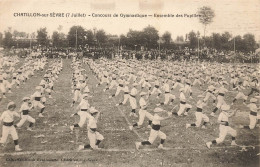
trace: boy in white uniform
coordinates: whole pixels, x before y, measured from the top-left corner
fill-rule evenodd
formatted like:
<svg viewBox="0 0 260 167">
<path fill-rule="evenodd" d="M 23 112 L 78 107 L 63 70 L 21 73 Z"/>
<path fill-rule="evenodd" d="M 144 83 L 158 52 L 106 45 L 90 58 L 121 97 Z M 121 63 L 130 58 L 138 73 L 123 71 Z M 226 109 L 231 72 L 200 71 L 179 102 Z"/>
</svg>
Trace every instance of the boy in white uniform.
<svg viewBox="0 0 260 167">
<path fill-rule="evenodd" d="M 39 107 L 40 109 L 39 117 L 44 117 L 42 114 L 45 108 L 45 107 L 41 102 L 43 99 L 41 91 L 41 86 L 37 86 L 36 88 L 36 92 L 31 96 L 31 99 L 33 99 L 33 106 L 34 108 Z"/>
<path fill-rule="evenodd" d="M 166 111 L 160 108 L 155 108 L 154 111 L 155 113 L 152 120 L 152 128 L 150 132 L 150 135 L 148 141 L 137 142 L 135 143 L 137 151 L 141 145 L 151 145 L 158 136 L 161 140 L 160 145 L 159 144 L 158 148 L 163 148 L 163 144 L 164 144 L 166 138 L 166 134 L 160 131 L 160 126 L 161 128 L 160 122 L 163 120 L 170 118 L 170 114 L 168 112 L 168 117 L 163 117 L 161 113 L 166 112 Z"/>
<path fill-rule="evenodd" d="M 131 130 L 134 128 L 132 127 L 141 126 L 143 123 L 146 116 L 149 120 L 149 124 L 148 127 L 150 124 L 150 127 L 152 122 L 153 116 L 148 112 L 147 111 L 147 104 L 144 98 L 146 98 L 143 96 L 148 95 L 144 92 L 141 92 L 140 95 L 141 97 L 139 101 L 140 106 L 139 115 L 139 120 L 136 124 L 135 122 L 132 126 L 129 126 L 130 131 Z"/>
<path fill-rule="evenodd" d="M 104 139 L 103 135 L 100 134 L 97 130 L 97 122 L 100 115 L 100 112 L 93 107 L 91 107 L 90 110 L 90 114 L 88 113 L 86 118 L 88 119 L 88 127 L 87 125 L 88 131 L 88 136 L 90 143 L 91 144 L 85 145 L 81 145 L 79 146 L 79 150 L 85 149 L 87 148 L 91 148 L 95 150 L 99 149 L 99 145 L 102 140 Z"/>
<path fill-rule="evenodd" d="M 236 138 L 237 134 L 236 130 L 235 130 L 229 126 L 229 121 L 228 119 L 234 115 L 235 115 L 236 111 L 231 111 L 229 105 L 222 105 L 221 110 L 222 108 L 222 112 L 219 115 L 218 119 L 219 127 L 219 138 L 216 139 L 210 142 L 207 142 L 206 145 L 209 149 L 210 148 L 212 144 L 218 144 L 223 142 L 227 134 L 230 134 L 232 136 L 232 140 L 231 144 L 232 146 L 236 146 L 237 145 L 235 141 L 235 136 Z"/>
<path fill-rule="evenodd" d="M 256 125 L 258 119 L 260 119 L 260 115 L 257 114 L 257 110 L 258 110 L 256 103 L 257 105 L 257 100 L 256 98 L 252 98 L 251 100 L 250 98 L 250 104 L 247 105 L 247 106 L 250 110 L 249 118 L 250 120 L 250 124 L 247 126 L 242 126 L 241 124 L 240 128 L 250 129 L 254 129 Z"/>
<path fill-rule="evenodd" d="M 19 123 L 16 124 L 15 127 L 19 127 L 18 128 L 22 126 L 25 122 L 25 121 L 29 121 L 30 122 L 29 126 L 27 130 L 31 131 L 32 130 L 31 128 L 35 122 L 35 119 L 30 116 L 29 113 L 30 111 L 33 107 L 33 105 L 29 106 L 30 98 L 28 97 L 24 97 L 23 100 L 23 105 L 22 103 L 20 110 L 18 111 L 22 114 L 21 119 L 19 122 Z"/>
<path fill-rule="evenodd" d="M 12 93 L 11 90 L 12 84 L 8 81 L 9 75 L 8 74 L 4 77 L 3 78 L 3 83 L 5 87 L 6 90 L 8 90 L 8 93 Z"/>
<path fill-rule="evenodd" d="M 155 83 L 154 87 L 151 93 L 151 95 L 155 94 L 157 91 L 157 97 L 155 98 L 159 98 L 160 94 L 162 93 L 160 89 L 158 88 L 160 88 L 160 84 L 159 79 L 156 79 L 154 83 Z M 149 93 L 149 95 L 150 95 L 150 94 Z"/>
<path fill-rule="evenodd" d="M 6 88 L 5 88 L 3 76 L 0 74 L 0 90 L 2 93 L 2 97 L 5 98 L 7 97 L 5 96 L 6 94 Z"/>
<path fill-rule="evenodd" d="M 188 115 L 188 111 L 193 107 L 189 104 L 187 104 L 185 96 L 183 92 L 184 92 L 184 88 L 181 88 L 179 89 L 180 93 L 180 104 L 179 111 L 177 113 L 173 113 L 174 115 L 181 116 L 183 113 L 184 111 L 184 115 Z"/>
<path fill-rule="evenodd" d="M 144 76 L 143 80 L 144 78 L 144 80 L 143 82 L 142 77 L 139 83 L 139 84 L 143 84 L 141 85 L 141 89 L 145 89 L 143 88 L 148 87 L 149 92 L 151 89 L 151 84 L 149 83 L 149 79 L 151 79 L 151 76 L 147 77 L 149 76 Z"/>
<path fill-rule="evenodd" d="M 81 99 L 81 95 L 82 97 L 81 92 L 82 87 L 80 82 L 79 81 L 76 85 L 74 92 L 73 101 L 71 105 L 72 108 L 76 102 L 80 99 Z"/>
<path fill-rule="evenodd" d="M 20 115 L 16 112 L 15 111 L 16 106 L 14 102 L 9 102 L 7 106 L 7 110 L 3 112 L 0 118 L 0 122 L 4 121 L 3 122 L 2 137 L 0 141 L 1 144 L 3 144 L 5 143 L 7 139 L 9 134 L 11 134 L 12 137 L 15 145 L 15 151 L 21 151 L 23 150 L 19 147 L 18 140 L 18 135 L 16 130 L 13 124 L 14 120 L 14 116 L 20 117 Z"/>
<path fill-rule="evenodd" d="M 12 86 L 15 84 L 16 84 L 16 88 L 19 88 L 20 82 L 18 78 L 18 73 L 15 72 L 14 74 L 13 72 L 12 83 L 11 82 Z"/>
<path fill-rule="evenodd" d="M 217 104 L 215 108 L 210 115 L 213 116 L 215 116 L 216 111 L 220 108 L 221 108 L 221 106 L 226 104 L 226 103 L 224 99 L 225 94 L 229 91 L 222 85 L 221 86 L 217 91 L 218 93 L 217 100 Z"/>
<path fill-rule="evenodd" d="M 192 94 L 191 83 L 190 79 L 186 79 L 184 87 L 184 92 L 189 94 L 190 96 L 188 97 L 192 98 Z"/>
<path fill-rule="evenodd" d="M 203 106 L 204 108 L 207 104 L 205 103 L 201 100 L 200 99 L 197 103 L 197 109 L 195 114 L 196 118 L 196 123 L 188 124 L 186 124 L 186 129 L 192 126 L 193 127 L 200 127 L 202 121 L 204 121 L 202 127 L 203 129 L 207 128 L 204 126 L 209 122 L 209 118 L 207 117 L 205 113 L 203 113 Z"/>
<path fill-rule="evenodd" d="M 119 79 L 117 86 L 116 93 L 111 95 L 111 96 L 108 97 L 110 98 L 118 96 L 121 91 L 124 91 L 124 81 L 121 79 Z M 113 80 L 112 81 L 113 83 Z"/>
<path fill-rule="evenodd" d="M 124 90 L 123 88 L 124 94 L 124 98 L 123 102 L 121 102 L 115 105 L 117 106 L 126 104 L 126 102 L 130 99 L 129 90 L 128 84 L 129 84 L 126 80 L 124 84 L 125 84 Z"/>
<path fill-rule="evenodd" d="M 231 105 L 233 105 L 235 101 L 239 99 L 243 99 L 243 102 L 244 106 L 247 99 L 247 95 L 246 97 L 245 94 L 241 91 L 245 89 L 242 85 L 242 82 L 239 82 L 237 86 L 233 88 L 233 90 L 237 90 L 238 92 L 239 93 L 235 96 L 234 100 L 233 100 Z"/>
<path fill-rule="evenodd" d="M 164 84 L 163 87 L 163 88 L 165 92 L 165 98 L 164 102 L 157 104 L 156 103 L 157 106 L 162 105 L 167 105 L 170 100 L 171 105 L 175 99 L 175 97 L 172 93 L 171 95 L 170 89 L 169 82 L 168 84 L 169 80 L 167 79 L 166 79 Z"/>
<path fill-rule="evenodd" d="M 87 99 L 88 98 L 88 94 L 83 94 L 82 97 L 82 99 L 76 110 L 80 110 L 76 113 L 71 115 L 70 117 L 72 117 L 76 115 L 79 115 L 80 116 L 80 120 L 78 124 L 74 124 L 73 126 L 70 126 L 71 131 L 74 131 L 72 130 L 76 127 L 83 127 L 84 124 L 86 120 L 88 115 L 88 111 L 90 106 Z"/>
<path fill-rule="evenodd" d="M 208 86 L 208 89 L 206 91 L 206 95 L 204 99 L 203 98 L 203 102 L 207 102 L 211 96 L 212 100 L 213 98 L 213 103 L 215 103 L 216 97 L 214 95 L 215 87 L 212 85 Z"/>
<path fill-rule="evenodd" d="M 112 74 L 112 79 L 110 83 L 110 85 L 108 89 L 110 90 L 114 87 L 119 85 L 118 84 L 116 80 L 117 80 L 116 75 L 114 74 Z M 120 78 L 119 81 L 121 80 Z M 120 84 L 120 83 L 119 82 L 119 84 Z"/>
<path fill-rule="evenodd" d="M 137 89 L 136 88 L 137 84 L 135 83 L 134 82 L 133 87 L 131 90 L 130 95 L 130 100 L 129 98 L 131 108 L 132 108 L 130 115 L 131 116 L 139 117 L 136 115 L 137 102 L 136 101 Z"/>
</svg>

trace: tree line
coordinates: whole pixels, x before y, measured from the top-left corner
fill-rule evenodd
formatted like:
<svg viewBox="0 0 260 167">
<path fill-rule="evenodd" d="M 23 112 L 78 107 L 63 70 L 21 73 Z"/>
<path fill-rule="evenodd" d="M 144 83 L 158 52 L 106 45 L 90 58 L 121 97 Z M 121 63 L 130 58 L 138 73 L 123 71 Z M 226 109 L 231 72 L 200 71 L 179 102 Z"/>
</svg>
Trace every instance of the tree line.
<svg viewBox="0 0 260 167">
<path fill-rule="evenodd" d="M 130 29 L 127 33 L 119 36 L 108 34 L 102 29 L 86 29 L 81 26 L 72 26 L 67 34 L 62 33 L 62 26 L 59 26 L 56 31 L 53 32 L 51 36 L 48 36 L 47 28 L 39 28 L 36 33 L 29 34 L 24 32 L 20 32 L 16 30 L 12 31 L 10 27 L 4 34 L 0 33 L 0 45 L 6 48 L 28 48 L 35 45 L 40 46 L 54 47 L 58 48 L 63 47 L 79 48 L 83 49 L 85 47 L 113 47 L 124 48 L 134 50 L 139 50 L 142 48 L 147 50 L 156 49 L 177 49 L 187 47 L 194 50 L 198 48 L 202 49 L 206 47 L 221 50 L 233 50 L 245 52 L 255 51 L 259 46 L 256 41 L 254 35 L 249 33 L 242 35 L 232 36 L 230 32 L 218 33 L 213 33 L 209 36 L 200 36 L 200 32 L 196 32 L 192 31 L 187 33 L 185 37 L 179 35 L 174 41 L 172 38 L 172 34 L 167 31 L 160 37 L 157 29 L 149 25 L 140 31 Z"/>
</svg>

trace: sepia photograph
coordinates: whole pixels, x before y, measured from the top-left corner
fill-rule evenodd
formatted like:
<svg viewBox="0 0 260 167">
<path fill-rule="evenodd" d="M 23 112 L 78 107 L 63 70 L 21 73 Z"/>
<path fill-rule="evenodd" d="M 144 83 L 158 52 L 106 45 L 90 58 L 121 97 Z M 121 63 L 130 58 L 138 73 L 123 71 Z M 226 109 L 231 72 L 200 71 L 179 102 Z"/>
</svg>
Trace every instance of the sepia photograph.
<svg viewBox="0 0 260 167">
<path fill-rule="evenodd" d="M 260 163 L 260 110 L 260 65 L 260 0 L 255 0 L 0 0 L 0 167 L 57 167 L 61 166 L 76 167 L 239 167 L 259 167 Z"/>
</svg>

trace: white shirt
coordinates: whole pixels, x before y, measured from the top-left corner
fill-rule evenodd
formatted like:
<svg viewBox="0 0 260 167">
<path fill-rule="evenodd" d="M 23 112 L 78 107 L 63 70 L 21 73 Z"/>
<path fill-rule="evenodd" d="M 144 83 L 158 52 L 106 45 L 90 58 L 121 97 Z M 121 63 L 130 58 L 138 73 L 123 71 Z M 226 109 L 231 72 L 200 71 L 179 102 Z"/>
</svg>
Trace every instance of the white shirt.
<svg viewBox="0 0 260 167">
<path fill-rule="evenodd" d="M 87 100 L 83 99 L 82 99 L 79 105 L 79 108 L 82 109 L 89 109 L 90 106 Z"/>
<path fill-rule="evenodd" d="M 255 103 L 251 103 L 246 106 L 251 110 L 249 111 L 257 112 L 257 107 Z"/>
<path fill-rule="evenodd" d="M 34 97 L 41 97 L 41 92 L 37 91 L 31 96 Z"/>
<path fill-rule="evenodd" d="M 129 93 L 133 96 L 136 96 L 137 92 L 137 90 L 134 86 L 131 90 L 131 93 Z"/>
<path fill-rule="evenodd" d="M 221 122 L 228 122 L 228 114 L 223 112 L 222 111 L 219 115 L 218 120 L 219 122 L 223 121 Z"/>
<path fill-rule="evenodd" d="M 163 87 L 165 91 L 166 92 L 170 92 L 169 84 L 167 83 L 165 83 Z"/>
<path fill-rule="evenodd" d="M 218 93 L 226 94 L 225 93 L 229 91 L 225 88 L 223 87 L 221 87 L 218 89 Z"/>
<path fill-rule="evenodd" d="M 124 92 L 129 93 L 129 89 L 128 86 L 125 86 L 124 88 Z"/>
<path fill-rule="evenodd" d="M 202 109 L 202 108 L 206 106 L 206 103 L 202 102 L 204 101 L 199 100 L 197 103 L 197 107 Z"/>
<path fill-rule="evenodd" d="M 142 96 L 139 101 L 140 106 L 143 110 L 145 108 L 147 103 L 146 102 Z"/>
<path fill-rule="evenodd" d="M 153 117 L 152 124 L 156 125 L 160 125 L 160 121 L 164 119 L 165 118 L 161 117 L 157 114 L 156 113 Z"/>
<path fill-rule="evenodd" d="M 31 109 L 28 104 L 27 102 L 26 102 L 22 104 L 19 111 L 20 112 L 24 110 L 30 110 Z"/>
<path fill-rule="evenodd" d="M 180 95 L 180 101 L 185 102 L 186 102 L 186 100 L 185 96 L 183 92 L 181 92 Z"/>
<path fill-rule="evenodd" d="M 97 128 L 97 121 L 93 116 L 89 115 L 88 117 L 89 119 L 88 124 L 88 128 L 94 129 L 92 128 Z"/>
<path fill-rule="evenodd" d="M 0 122 L 1 121 L 8 123 L 15 121 L 14 120 L 14 116 L 20 117 L 20 116 L 17 112 L 8 110 L 7 110 L 5 111 L 4 111 L 0 118 Z"/>
</svg>

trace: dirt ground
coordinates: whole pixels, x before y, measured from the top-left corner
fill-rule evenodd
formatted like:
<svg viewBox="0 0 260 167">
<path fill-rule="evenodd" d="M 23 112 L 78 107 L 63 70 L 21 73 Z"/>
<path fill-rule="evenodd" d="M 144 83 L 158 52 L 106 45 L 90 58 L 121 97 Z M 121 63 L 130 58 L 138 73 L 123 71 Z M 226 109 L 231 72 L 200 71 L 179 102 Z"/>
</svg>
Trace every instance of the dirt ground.
<svg viewBox="0 0 260 167">
<path fill-rule="evenodd" d="M 238 131 L 237 142 L 238 146 L 234 147 L 230 147 L 231 139 L 229 135 L 223 143 L 208 149 L 205 144 L 207 141 L 211 141 L 218 137 L 218 126 L 216 122 L 216 118 L 210 117 L 211 125 L 208 125 L 206 129 L 196 128 L 185 129 L 186 123 L 193 123 L 195 120 L 195 105 L 198 99 L 197 96 L 203 92 L 207 87 L 193 87 L 194 99 L 190 102 L 193 106 L 187 117 L 173 117 L 169 120 L 163 121 L 161 130 L 168 136 L 164 145 L 165 149 L 156 149 L 160 142 L 158 138 L 152 146 L 142 147 L 138 152 L 135 148 L 135 142 L 143 139 L 147 139 L 149 135 L 148 123 L 146 119 L 144 125 L 132 132 L 128 128 L 129 124 L 133 124 L 138 118 L 128 117 L 131 110 L 129 104 L 117 107 L 114 105 L 123 99 L 122 93 L 117 97 L 109 100 L 108 96 L 115 92 L 115 89 L 103 92 L 104 86 L 96 87 L 97 81 L 87 65 L 85 68 L 89 78 L 88 83 L 92 97 L 89 101 L 90 105 L 103 112 L 98 124 L 100 133 L 105 137 L 104 141 L 101 143 L 102 149 L 98 151 L 85 150 L 83 151 L 76 151 L 79 145 L 88 143 L 86 126 L 78 130 L 71 132 L 69 126 L 79 121 L 79 117 L 70 118 L 71 114 L 76 112 L 75 107 L 70 107 L 72 100 L 71 84 L 72 72 L 70 66 L 71 60 L 65 59 L 63 70 L 54 84 L 53 98 L 47 100 L 44 118 L 38 118 L 38 110 L 33 110 L 30 114 L 37 120 L 33 131 L 27 131 L 28 122 L 18 130 L 19 140 L 20 145 L 23 151 L 18 153 L 14 152 L 14 145 L 10 135 L 6 147 L 0 149 L 0 166 L 13 167 L 24 166 L 28 167 L 53 166 L 90 166 L 105 166 L 118 167 L 116 166 L 133 167 L 138 166 L 142 167 L 175 166 L 173 167 L 200 166 L 206 166 L 210 167 L 217 166 L 233 167 L 242 166 L 249 166 L 255 167 L 259 165 L 259 128 L 252 130 L 242 129 L 238 129 L 239 124 L 249 124 L 248 110 L 239 99 L 235 104 L 233 108 L 239 108 L 240 112 L 231 120 L 231 126 Z M 1 114 L 5 109 L 7 103 L 11 100 L 15 102 L 19 108 L 23 97 L 32 95 L 43 76 L 45 72 L 37 72 L 35 76 L 31 78 L 18 89 L 14 88 L 12 94 L 7 94 L 7 98 L 0 101 L 0 108 Z M 152 111 L 160 101 L 163 101 L 163 96 L 158 100 L 153 95 L 147 111 Z M 230 93 L 226 98 L 229 105 L 236 94 Z M 164 109 L 171 110 L 174 106 L 180 104 L 177 98 L 173 106 L 163 106 Z M 208 116 L 215 107 L 211 105 L 205 109 Z M 244 145 L 246 150 L 241 150 Z M 178 97 L 178 92 L 174 93 Z M 16 123 L 20 120 L 16 118 Z"/>
</svg>

